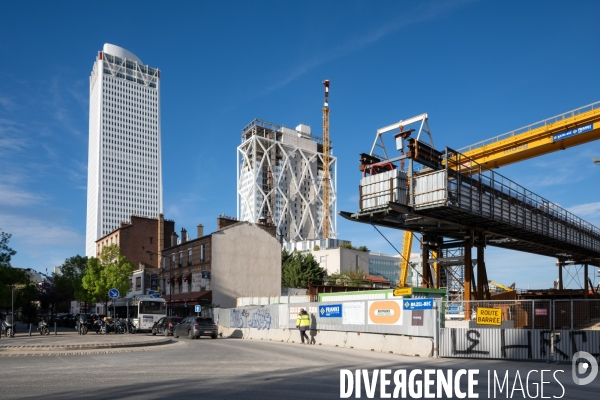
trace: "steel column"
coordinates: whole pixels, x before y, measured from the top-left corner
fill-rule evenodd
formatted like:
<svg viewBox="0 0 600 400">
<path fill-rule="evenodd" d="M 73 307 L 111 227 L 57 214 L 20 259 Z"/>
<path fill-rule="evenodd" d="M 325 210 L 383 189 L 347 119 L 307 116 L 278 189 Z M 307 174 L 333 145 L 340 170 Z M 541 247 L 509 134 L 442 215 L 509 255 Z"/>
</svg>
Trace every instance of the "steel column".
<svg viewBox="0 0 600 400">
<path fill-rule="evenodd" d="M 431 277 L 430 269 L 429 264 L 429 244 L 423 240 L 422 247 L 422 272 L 423 278 L 422 287 L 426 288 L 430 287 Z"/>
<path fill-rule="evenodd" d="M 463 298 L 465 302 L 465 319 L 470 321 L 471 317 L 471 307 L 470 300 L 472 300 L 471 291 L 471 283 L 473 270 L 472 269 L 472 260 L 471 255 L 472 251 L 472 247 L 470 243 L 465 243 L 464 248 L 464 264 L 465 268 L 464 279 L 464 291 Z"/>
<path fill-rule="evenodd" d="M 588 274 L 588 264 L 586 263 L 583 265 L 584 269 L 584 299 L 588 299 L 589 295 Z"/>
<path fill-rule="evenodd" d="M 559 290 L 563 290 L 563 263 L 559 261 L 558 265 L 559 269 L 558 274 L 559 272 L 559 283 L 558 288 Z"/>
</svg>

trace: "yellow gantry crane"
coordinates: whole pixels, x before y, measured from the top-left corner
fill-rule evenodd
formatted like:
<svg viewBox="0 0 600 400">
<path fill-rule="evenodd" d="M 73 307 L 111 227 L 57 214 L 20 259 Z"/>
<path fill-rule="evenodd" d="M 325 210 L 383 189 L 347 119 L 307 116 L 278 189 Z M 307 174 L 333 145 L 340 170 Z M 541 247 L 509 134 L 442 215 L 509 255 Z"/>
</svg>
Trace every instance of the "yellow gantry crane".
<svg viewBox="0 0 600 400">
<path fill-rule="evenodd" d="M 493 281 L 494 280 L 492 280 L 488 281 L 489 284 L 494 286 L 505 291 L 510 292 L 514 291 L 514 289 L 515 283 L 514 283 L 509 287 L 506 286 Z"/>
<path fill-rule="evenodd" d="M 323 212 L 322 237 L 325 239 L 329 238 L 330 232 L 329 220 L 330 218 L 330 194 L 329 196 L 330 188 L 330 148 L 329 121 L 329 107 L 328 103 L 329 85 L 329 80 L 323 81 L 324 89 L 324 105 L 322 110 L 323 118 L 323 179 L 322 183 L 323 193 Z"/>
<path fill-rule="evenodd" d="M 477 143 L 459 150 L 463 154 L 487 169 L 495 168 L 543 155 L 559 150 L 563 150 L 578 145 L 600 139 L 600 101 L 565 113 Z"/>
<path fill-rule="evenodd" d="M 579 145 L 600 139 L 600 101 L 535 123 L 495 137 L 468 146 L 458 151 L 480 165 L 485 169 L 499 168 L 503 166 Z M 405 230 L 403 241 L 403 258 L 401 262 L 401 273 L 399 287 L 406 286 L 409 265 L 407 261 L 410 257 L 413 233 Z M 499 288 L 507 288 L 493 282 Z M 434 267 L 437 273 L 437 262 Z"/>
</svg>

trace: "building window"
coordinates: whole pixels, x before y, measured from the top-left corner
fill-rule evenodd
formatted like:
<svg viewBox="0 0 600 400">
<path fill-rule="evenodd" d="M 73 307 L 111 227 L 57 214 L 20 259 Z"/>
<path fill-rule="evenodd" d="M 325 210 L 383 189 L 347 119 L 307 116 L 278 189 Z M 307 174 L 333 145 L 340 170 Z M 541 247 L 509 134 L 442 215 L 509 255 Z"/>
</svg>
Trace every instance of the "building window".
<svg viewBox="0 0 600 400">
<path fill-rule="evenodd" d="M 190 266 L 192 265 L 192 249 L 190 249 L 192 248 L 188 249 L 188 258 L 187 265 Z"/>
<path fill-rule="evenodd" d="M 138 291 L 142 290 L 142 280 L 139 276 L 135 278 L 135 290 Z"/>
<path fill-rule="evenodd" d="M 179 253 L 179 265 L 178 265 L 181 269 L 183 262 L 183 253 L 181 250 Z"/>
<path fill-rule="evenodd" d="M 200 249 L 200 262 L 203 263 L 205 262 L 205 244 L 201 244 Z"/>
</svg>

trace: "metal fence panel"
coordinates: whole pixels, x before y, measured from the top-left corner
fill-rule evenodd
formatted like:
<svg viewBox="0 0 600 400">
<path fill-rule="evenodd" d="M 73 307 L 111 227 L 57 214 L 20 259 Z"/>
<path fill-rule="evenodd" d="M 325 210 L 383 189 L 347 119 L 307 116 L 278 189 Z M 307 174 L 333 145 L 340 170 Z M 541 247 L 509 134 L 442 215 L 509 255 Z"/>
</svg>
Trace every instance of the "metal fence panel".
<svg viewBox="0 0 600 400">
<path fill-rule="evenodd" d="M 502 320 L 502 325 L 497 327 L 490 326 L 486 326 L 487 328 L 522 329 L 550 329 L 552 322 L 551 301 L 547 300 L 486 300 L 484 301 L 460 301 L 444 302 L 442 309 L 445 310 L 442 327 L 453 328 L 477 328 L 482 326 L 477 325 L 476 319 L 477 311 L 480 307 L 487 308 L 497 308 L 501 310 Z"/>
<path fill-rule="evenodd" d="M 600 300 L 592 300 L 546 300 L 480 301 L 462 302 L 457 306 L 457 301 L 451 304 L 459 310 L 461 314 L 448 314 L 440 331 L 440 357 L 550 360 L 548 361 L 569 361 L 577 351 L 585 351 L 600 358 Z M 475 317 L 478 307 L 502 308 L 502 326 L 478 325 Z"/>
</svg>

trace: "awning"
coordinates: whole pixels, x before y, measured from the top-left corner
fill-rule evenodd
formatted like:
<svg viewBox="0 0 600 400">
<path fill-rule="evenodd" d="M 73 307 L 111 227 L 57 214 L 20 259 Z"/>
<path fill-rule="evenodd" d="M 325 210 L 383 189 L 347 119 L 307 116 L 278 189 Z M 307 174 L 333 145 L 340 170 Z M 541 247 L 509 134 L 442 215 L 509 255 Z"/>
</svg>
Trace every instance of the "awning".
<svg viewBox="0 0 600 400">
<path fill-rule="evenodd" d="M 212 301 L 212 291 L 204 291 L 187 293 L 165 294 L 162 297 L 168 302 L 170 301 L 174 304 L 179 303 L 183 304 L 186 300 L 189 305 L 193 302 L 198 302 L 204 304 L 210 304 Z"/>
<path fill-rule="evenodd" d="M 191 280 L 192 274 L 190 273 L 186 275 L 183 275 L 183 281 L 186 282 L 190 280 Z"/>
<path fill-rule="evenodd" d="M 177 282 L 181 281 L 182 276 L 180 275 L 176 275 L 178 276 L 173 277 L 174 282 Z"/>
</svg>

